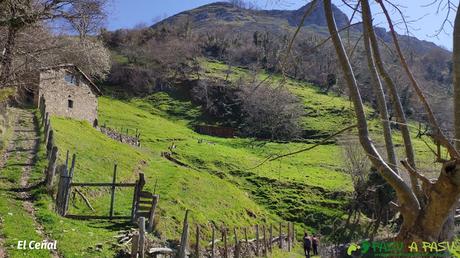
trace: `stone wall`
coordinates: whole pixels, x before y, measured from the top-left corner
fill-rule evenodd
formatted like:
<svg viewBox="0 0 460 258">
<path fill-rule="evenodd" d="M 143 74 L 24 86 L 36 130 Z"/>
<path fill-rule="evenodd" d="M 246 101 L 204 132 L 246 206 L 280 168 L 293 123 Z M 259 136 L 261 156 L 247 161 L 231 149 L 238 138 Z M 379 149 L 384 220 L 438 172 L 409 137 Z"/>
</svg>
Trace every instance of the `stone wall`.
<svg viewBox="0 0 460 258">
<path fill-rule="evenodd" d="M 88 82 L 75 69 L 68 67 L 70 68 L 62 68 L 45 70 L 40 73 L 40 81 L 38 93 L 39 97 L 44 97 L 46 101 L 46 111 L 53 115 L 81 120 L 86 120 L 92 124 L 97 119 L 98 105 L 97 97 L 90 87 Z M 71 73 L 77 76 L 79 82 L 76 84 L 72 84 L 66 81 L 65 78 L 66 73 Z M 70 101 L 72 105 L 68 105 Z"/>
<path fill-rule="evenodd" d="M 115 140 L 135 146 L 140 146 L 140 141 L 139 137 L 135 136 L 132 136 L 120 133 L 113 129 L 105 127 L 100 127 L 99 130 L 106 135 L 111 138 Z"/>
</svg>

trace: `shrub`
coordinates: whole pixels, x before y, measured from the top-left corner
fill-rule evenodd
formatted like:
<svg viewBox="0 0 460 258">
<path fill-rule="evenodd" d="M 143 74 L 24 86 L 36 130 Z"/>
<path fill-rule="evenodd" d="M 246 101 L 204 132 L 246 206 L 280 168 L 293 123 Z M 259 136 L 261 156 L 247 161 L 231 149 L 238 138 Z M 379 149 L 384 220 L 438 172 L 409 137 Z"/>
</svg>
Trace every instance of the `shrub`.
<svg viewBox="0 0 460 258">
<path fill-rule="evenodd" d="M 290 92 L 283 86 L 276 87 L 260 85 L 256 84 L 239 85 L 239 98 L 241 103 L 242 117 L 241 132 L 245 135 L 255 137 L 282 140 L 287 140 L 295 138 L 299 136 L 301 131 L 300 124 L 300 120 L 303 113 L 303 107 L 300 103 L 297 97 Z"/>
</svg>

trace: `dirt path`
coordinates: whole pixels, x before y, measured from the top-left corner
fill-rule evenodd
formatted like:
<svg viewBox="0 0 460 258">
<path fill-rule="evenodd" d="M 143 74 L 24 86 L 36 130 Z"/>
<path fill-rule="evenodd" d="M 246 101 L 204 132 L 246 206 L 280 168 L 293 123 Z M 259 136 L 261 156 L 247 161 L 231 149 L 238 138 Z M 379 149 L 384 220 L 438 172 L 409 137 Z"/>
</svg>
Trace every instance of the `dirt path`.
<svg viewBox="0 0 460 258">
<path fill-rule="evenodd" d="M 37 157 L 36 155 L 41 141 L 37 132 L 38 130 L 34 115 L 31 111 L 13 108 L 11 112 L 14 119 L 14 125 L 12 138 L 3 159 L 4 163 L 2 167 L 13 161 L 15 165 L 20 167 L 21 173 L 19 180 L 19 186 L 16 194 L 19 200 L 21 200 L 23 209 L 29 214 L 33 221 L 36 232 L 46 240 L 50 240 L 44 232 L 43 226 L 37 221 L 31 197 L 30 190 L 32 186 L 29 181 L 31 173 L 36 162 Z M 59 257 L 57 251 L 52 251 L 52 257 Z"/>
<path fill-rule="evenodd" d="M 29 185 L 29 179 L 32 168 L 34 165 L 39 143 L 39 137 L 35 130 L 34 115 L 24 110 L 15 109 L 14 112 L 17 118 L 14 129 L 12 143 L 7 153 L 10 153 L 10 158 L 15 158 L 17 162 L 22 162 L 22 174 L 19 183 L 21 190 L 18 194 L 21 200 L 23 200 L 23 205 L 24 209 L 34 216 L 35 211 L 30 200 L 30 195 L 27 189 Z"/>
</svg>

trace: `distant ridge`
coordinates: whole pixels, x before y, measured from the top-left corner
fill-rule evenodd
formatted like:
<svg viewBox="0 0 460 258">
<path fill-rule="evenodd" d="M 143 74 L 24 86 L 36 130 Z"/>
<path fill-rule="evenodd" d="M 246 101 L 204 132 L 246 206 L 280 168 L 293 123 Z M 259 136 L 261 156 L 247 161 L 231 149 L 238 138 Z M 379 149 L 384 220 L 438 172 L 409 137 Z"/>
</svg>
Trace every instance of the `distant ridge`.
<svg viewBox="0 0 460 258">
<path fill-rule="evenodd" d="M 285 34 L 299 25 L 306 10 L 310 8 L 311 2 L 296 10 L 254 10 L 239 8 L 228 2 L 216 2 L 201 6 L 191 10 L 185 11 L 167 18 L 152 26 L 153 27 L 166 23 L 174 24 L 182 20 L 189 20 L 192 24 L 192 29 L 199 31 L 204 31 L 221 26 L 231 27 L 237 31 L 267 31 L 278 34 Z M 325 35 L 327 33 L 325 14 L 322 5 L 322 0 L 319 0 L 315 9 L 305 20 L 304 26 L 315 32 Z M 401 35 L 400 38 L 402 42 L 403 46 L 410 46 L 415 53 L 424 53 L 434 48 L 439 48 L 439 50 L 449 52 L 433 43 L 424 40 L 420 40 L 415 37 Z M 348 26 L 349 22 L 348 16 L 333 4 L 333 10 L 337 26 L 341 28 Z M 377 35 L 386 42 L 391 42 L 391 38 L 388 32 L 383 28 L 376 27 L 376 31 Z M 352 30 L 362 31 L 360 26 L 354 26 Z"/>
</svg>

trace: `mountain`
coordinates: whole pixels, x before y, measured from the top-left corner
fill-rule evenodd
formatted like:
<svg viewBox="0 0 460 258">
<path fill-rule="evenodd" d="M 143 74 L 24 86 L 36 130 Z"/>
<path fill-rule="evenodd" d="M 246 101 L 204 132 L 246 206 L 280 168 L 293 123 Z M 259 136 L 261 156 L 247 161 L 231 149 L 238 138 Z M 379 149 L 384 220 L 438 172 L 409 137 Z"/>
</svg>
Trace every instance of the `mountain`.
<svg viewBox="0 0 460 258">
<path fill-rule="evenodd" d="M 273 31 L 278 31 L 286 26 L 290 27 L 294 27 L 298 26 L 305 11 L 310 7 L 310 3 L 297 10 L 292 11 L 282 10 L 254 10 L 241 8 L 226 2 L 216 2 L 198 7 L 198 8 L 182 12 L 166 19 L 158 24 L 168 23 L 173 24 L 182 20 L 187 20 L 191 22 L 194 29 L 199 30 L 205 30 L 211 27 L 208 25 L 220 26 L 224 25 L 237 27 L 245 30 L 258 29 L 267 29 Z M 326 25 L 324 10 L 321 8 L 321 4 L 318 4 L 312 14 L 305 21 L 304 26 L 318 26 L 322 27 Z M 348 17 L 334 5 L 334 13 L 338 27 L 345 27 L 348 23 Z"/>
<path fill-rule="evenodd" d="M 222 51 L 234 48 L 229 55 L 239 60 L 231 62 L 247 67 L 253 64 L 263 62 L 262 68 L 277 73 L 277 61 L 289 39 L 300 23 L 306 11 L 310 9 L 311 2 L 296 10 L 262 10 L 242 8 L 229 3 L 221 2 L 216 2 L 174 15 L 152 26 L 159 29 L 162 25 L 186 28 L 197 34 L 201 38 L 208 41 L 211 51 L 216 49 L 215 42 L 219 43 Z M 417 79 L 426 93 L 431 96 L 430 100 L 434 110 L 439 114 L 441 122 L 448 131 L 451 126 L 451 119 L 443 114 L 451 114 L 450 106 L 452 95 L 452 71 L 451 52 L 430 42 L 406 35 L 398 35 L 401 47 Z M 306 19 L 296 41 L 293 52 L 297 53 L 296 59 L 291 66 L 286 68 L 288 74 L 293 78 L 304 80 L 320 85 L 324 85 L 326 75 L 330 73 L 340 75 L 340 70 L 336 65 L 334 50 L 330 44 L 326 44 L 319 48 L 313 47 L 329 36 L 321 0 Z M 408 116 L 419 121 L 425 121 L 423 116 L 424 110 L 411 88 L 406 76 L 401 69 L 397 69 L 399 62 L 394 50 L 391 34 L 385 28 L 375 27 L 376 34 L 381 40 L 381 50 L 384 61 L 388 66 L 400 86 L 400 93 L 406 103 Z M 365 101 L 374 103 L 367 66 L 365 62 L 364 49 L 362 42 L 362 28 L 360 24 L 356 24 L 342 34 L 346 44 L 357 47 L 352 61 L 356 67 L 356 73 L 363 85 L 362 94 Z M 336 22 L 339 28 L 343 28 L 349 25 L 349 17 L 337 7 L 333 5 L 333 10 Z M 254 40 L 261 40 L 260 34 L 268 44 L 253 43 Z M 258 56 L 253 54 L 257 52 Z"/>
<path fill-rule="evenodd" d="M 281 34 L 298 27 L 304 14 L 311 6 L 311 2 L 296 10 L 258 10 L 244 9 L 227 2 L 215 2 L 191 10 L 185 11 L 170 17 L 154 25 L 153 27 L 166 23 L 173 24 L 183 21 L 190 21 L 193 29 L 197 31 L 206 31 L 221 26 L 225 26 L 232 27 L 239 31 L 268 31 Z M 322 1 L 319 1 L 314 10 L 305 20 L 303 26 L 322 34 L 327 34 L 326 27 L 327 25 L 324 10 L 322 7 Z M 410 48 L 417 53 L 424 53 L 434 48 L 439 49 L 445 52 L 450 52 L 442 48 L 431 42 L 417 39 L 416 37 L 400 35 L 400 39 L 403 45 Z M 333 4 L 333 10 L 338 29 L 343 28 L 349 25 L 349 17 L 336 6 Z M 376 35 L 387 43 L 391 42 L 391 35 L 384 28 L 375 27 Z M 351 28 L 352 31 L 361 32 L 361 25 L 356 25 Z"/>
<path fill-rule="evenodd" d="M 327 25 L 324 10 L 322 6 L 322 1 L 318 1 L 317 6 L 316 4 L 314 11 L 310 15 L 305 18 L 304 26 L 314 25 L 319 26 L 326 27 Z M 302 18 L 306 12 L 312 7 L 310 2 L 299 9 L 292 11 L 283 11 L 287 13 L 285 17 L 291 26 L 297 27 L 301 22 Z M 348 25 L 348 19 L 347 15 L 343 13 L 340 9 L 333 5 L 333 11 L 337 25 L 340 29 Z M 265 12 L 269 15 L 275 16 L 280 11 L 273 10 Z"/>
</svg>

